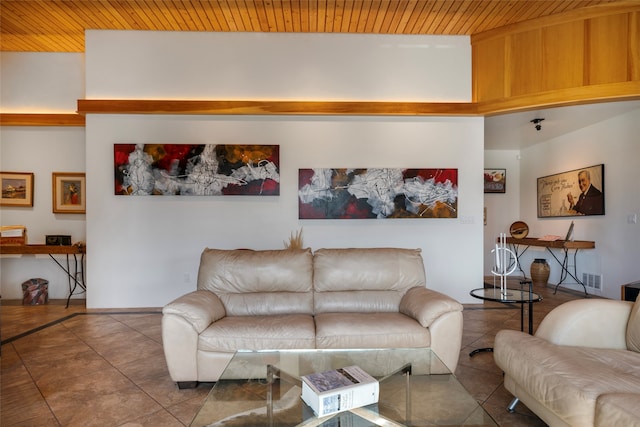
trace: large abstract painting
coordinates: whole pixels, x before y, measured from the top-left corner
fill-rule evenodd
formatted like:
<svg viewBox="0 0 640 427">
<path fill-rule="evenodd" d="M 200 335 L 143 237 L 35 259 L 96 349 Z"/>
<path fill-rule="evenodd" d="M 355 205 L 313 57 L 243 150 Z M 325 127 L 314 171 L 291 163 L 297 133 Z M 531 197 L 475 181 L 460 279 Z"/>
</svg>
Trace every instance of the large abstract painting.
<svg viewBox="0 0 640 427">
<path fill-rule="evenodd" d="M 348 169 L 320 168 L 320 169 L 299 169 L 299 219 L 353 219 L 376 218 L 456 218 L 458 196 L 457 169 L 404 169 L 384 168 Z"/>
<path fill-rule="evenodd" d="M 279 145 L 235 145 L 191 144 L 114 144 L 115 177 L 115 195 L 189 195 L 200 196 L 223 195 L 279 195 L 280 182 L 279 171 Z"/>
</svg>

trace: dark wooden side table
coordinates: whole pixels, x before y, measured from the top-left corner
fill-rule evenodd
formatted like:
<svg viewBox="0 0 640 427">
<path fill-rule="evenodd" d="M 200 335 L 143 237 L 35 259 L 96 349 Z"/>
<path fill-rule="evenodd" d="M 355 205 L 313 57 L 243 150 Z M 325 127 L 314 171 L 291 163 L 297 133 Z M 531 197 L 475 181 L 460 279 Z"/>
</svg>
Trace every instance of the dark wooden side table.
<svg viewBox="0 0 640 427">
<path fill-rule="evenodd" d="M 506 304 L 516 303 L 520 304 L 521 310 L 521 331 L 524 331 L 524 303 L 528 304 L 529 311 L 528 316 L 528 330 L 529 334 L 533 334 L 533 303 L 543 300 L 542 296 L 532 291 L 532 283 L 527 280 L 528 289 L 514 289 L 508 288 L 504 295 L 499 287 L 481 288 L 473 289 L 469 294 L 475 298 L 484 300 L 498 302 Z M 492 347 L 474 349 L 469 355 L 471 357 L 480 352 L 494 352 Z"/>
</svg>

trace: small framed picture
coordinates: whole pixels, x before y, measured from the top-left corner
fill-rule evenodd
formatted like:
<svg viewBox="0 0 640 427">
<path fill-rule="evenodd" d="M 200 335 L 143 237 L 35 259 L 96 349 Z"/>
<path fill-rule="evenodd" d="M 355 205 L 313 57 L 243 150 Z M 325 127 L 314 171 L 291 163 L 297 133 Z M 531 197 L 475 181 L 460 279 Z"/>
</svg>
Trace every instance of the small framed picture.
<svg viewBox="0 0 640 427">
<path fill-rule="evenodd" d="M 53 213 L 84 214 L 86 211 L 86 180 L 85 173 L 73 173 L 55 172 L 52 175 L 53 197 Z"/>
<path fill-rule="evenodd" d="M 18 172 L 0 172 L 0 178 L 2 193 L 0 201 L 0 206 L 15 206 L 32 207 L 34 202 L 34 173 Z"/>
<path fill-rule="evenodd" d="M 484 193 L 506 193 L 506 169 L 484 169 Z"/>
</svg>

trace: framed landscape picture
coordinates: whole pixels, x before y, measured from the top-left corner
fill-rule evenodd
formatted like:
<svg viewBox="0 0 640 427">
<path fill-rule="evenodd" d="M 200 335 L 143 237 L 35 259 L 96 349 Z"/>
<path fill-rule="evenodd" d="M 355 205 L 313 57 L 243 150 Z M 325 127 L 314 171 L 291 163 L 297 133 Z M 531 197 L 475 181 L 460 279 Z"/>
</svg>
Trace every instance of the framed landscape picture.
<svg viewBox="0 0 640 427">
<path fill-rule="evenodd" d="M 605 215 L 604 165 L 601 164 L 542 177 L 537 179 L 537 205 L 539 218 L 552 217 L 594 215 Z"/>
<path fill-rule="evenodd" d="M 86 212 L 86 180 L 85 173 L 73 173 L 53 172 L 52 179 L 53 213 L 83 214 Z"/>
<path fill-rule="evenodd" d="M 18 206 L 31 207 L 33 206 L 34 182 L 34 174 L 26 172 L 0 172 L 0 180 L 2 191 L 0 202 L 0 206 Z"/>
</svg>

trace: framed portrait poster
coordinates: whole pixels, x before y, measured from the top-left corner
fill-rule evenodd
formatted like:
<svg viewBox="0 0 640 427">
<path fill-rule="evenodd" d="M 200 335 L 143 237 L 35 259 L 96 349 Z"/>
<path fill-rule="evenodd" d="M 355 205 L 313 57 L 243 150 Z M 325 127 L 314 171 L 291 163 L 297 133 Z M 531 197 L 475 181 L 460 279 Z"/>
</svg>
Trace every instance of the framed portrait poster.
<svg viewBox="0 0 640 427">
<path fill-rule="evenodd" d="M 0 206 L 17 206 L 32 207 L 34 198 L 34 174 L 25 172 L 0 172 L 0 183 L 2 190 L 0 202 Z"/>
<path fill-rule="evenodd" d="M 53 213 L 83 214 L 86 212 L 86 182 L 85 173 L 73 173 L 53 172 L 52 179 L 53 190 L 52 194 L 53 198 Z"/>
<path fill-rule="evenodd" d="M 484 169 L 484 193 L 506 193 L 506 169 Z"/>
<path fill-rule="evenodd" d="M 605 215 L 604 165 L 601 164 L 543 177 L 537 179 L 537 204 L 538 218 L 593 215 Z"/>
</svg>

